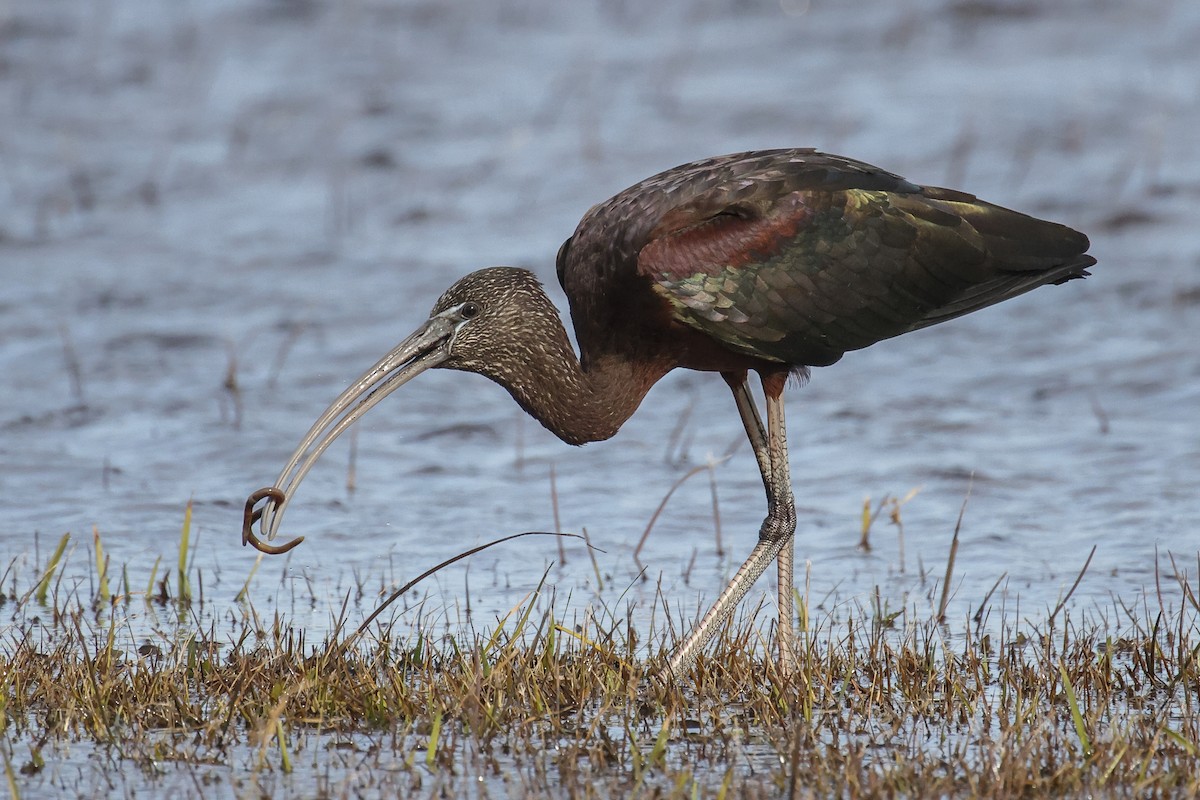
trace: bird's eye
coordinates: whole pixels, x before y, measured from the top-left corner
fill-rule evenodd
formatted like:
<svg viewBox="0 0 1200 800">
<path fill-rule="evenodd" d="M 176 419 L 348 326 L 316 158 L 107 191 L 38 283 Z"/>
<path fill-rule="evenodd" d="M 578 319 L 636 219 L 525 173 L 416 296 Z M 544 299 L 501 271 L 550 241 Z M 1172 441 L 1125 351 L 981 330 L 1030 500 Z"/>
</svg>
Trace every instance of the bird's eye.
<svg viewBox="0 0 1200 800">
<path fill-rule="evenodd" d="M 460 310 L 461 316 L 465 319 L 470 319 L 476 317 L 480 311 L 479 307 L 474 302 L 468 302 L 463 304 Z"/>
</svg>

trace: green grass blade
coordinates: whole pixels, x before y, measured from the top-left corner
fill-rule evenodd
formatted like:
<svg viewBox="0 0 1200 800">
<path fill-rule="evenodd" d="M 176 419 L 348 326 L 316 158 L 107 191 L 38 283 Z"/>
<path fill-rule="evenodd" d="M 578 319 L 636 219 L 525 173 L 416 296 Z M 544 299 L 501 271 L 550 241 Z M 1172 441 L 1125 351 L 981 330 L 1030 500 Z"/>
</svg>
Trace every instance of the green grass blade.
<svg viewBox="0 0 1200 800">
<path fill-rule="evenodd" d="M 651 764 L 661 767 L 665 765 L 667 749 L 670 739 L 670 715 L 667 715 L 664 719 L 648 760 Z"/>
<path fill-rule="evenodd" d="M 178 598 L 180 602 L 188 602 L 191 598 L 191 589 L 188 577 L 187 562 L 190 544 L 190 532 L 192 513 L 192 502 L 190 499 L 186 506 L 182 528 L 178 562 Z"/>
<path fill-rule="evenodd" d="M 284 773 L 289 774 L 294 770 L 288 749 L 286 734 L 282 720 L 276 720 L 276 736 L 280 747 L 281 769 Z"/>
<path fill-rule="evenodd" d="M 4 754 L 5 773 L 7 783 L 12 800 L 20 800 L 21 795 L 19 789 L 18 783 L 9 758 L 6 751 Z"/>
<path fill-rule="evenodd" d="M 52 555 L 36 591 L 36 599 L 39 604 L 45 605 L 50 585 L 64 552 L 70 537 L 70 533 L 64 533 L 56 549 Z"/>
<path fill-rule="evenodd" d="M 97 526 L 93 526 L 93 537 L 97 571 L 98 581 L 98 599 L 102 602 L 110 601 L 111 595 L 108 582 L 107 571 L 108 563 L 104 551 L 100 535 Z"/>
<path fill-rule="evenodd" d="M 426 759 L 425 757 L 426 766 L 432 769 L 435 765 L 438 743 L 442 721 L 442 714 L 440 710 L 435 713 L 432 721 L 432 725 L 427 746 Z"/>
<path fill-rule="evenodd" d="M 154 585 L 157 578 L 157 574 L 161 561 L 161 556 L 157 556 L 153 565 L 147 585 L 145 593 L 145 599 L 148 603 L 154 595 Z"/>
<path fill-rule="evenodd" d="M 260 553 L 253 564 L 242 587 L 235 598 L 235 602 L 243 602 L 247 600 L 249 596 L 249 591 L 250 585 L 263 559 L 264 554 Z"/>
<path fill-rule="evenodd" d="M 1179 745 L 1193 758 L 1200 758 L 1200 747 L 1195 743 L 1189 740 L 1179 732 L 1168 728 L 1163 728 L 1162 731 L 1166 736 L 1174 741 Z"/>
<path fill-rule="evenodd" d="M 1086 758 L 1090 758 L 1093 752 L 1086 726 L 1075 694 L 1064 663 L 1060 661 L 1059 668 L 1071 715 L 1077 735 Z"/>
</svg>

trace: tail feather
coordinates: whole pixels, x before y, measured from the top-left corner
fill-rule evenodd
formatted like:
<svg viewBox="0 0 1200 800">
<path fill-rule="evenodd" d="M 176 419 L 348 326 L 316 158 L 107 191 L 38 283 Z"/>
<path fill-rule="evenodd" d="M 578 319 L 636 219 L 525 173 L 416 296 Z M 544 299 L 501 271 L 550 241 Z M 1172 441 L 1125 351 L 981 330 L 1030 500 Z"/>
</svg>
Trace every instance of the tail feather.
<svg viewBox="0 0 1200 800">
<path fill-rule="evenodd" d="M 921 328 L 940 323 L 1010 299 L 1047 284 L 1058 285 L 1074 279 L 1081 279 L 1091 275 L 1086 269 L 1097 262 L 1090 255 L 1082 255 L 1070 261 L 1042 271 L 1011 271 L 1003 273 L 992 281 L 974 286 L 971 290 L 954 300 L 935 309 L 925 316 L 915 328 Z"/>
<path fill-rule="evenodd" d="M 917 327 L 925 327 L 958 317 L 1014 297 L 1046 284 L 1059 284 L 1089 276 L 1088 268 L 1096 263 L 1096 259 L 1086 253 L 1091 243 L 1085 235 L 1067 226 L 1043 220 L 982 201 L 969 194 L 933 187 L 925 187 L 921 192 L 931 205 L 959 217 L 976 232 L 985 248 L 996 277 L 977 284 L 951 302 L 932 310 Z"/>
</svg>

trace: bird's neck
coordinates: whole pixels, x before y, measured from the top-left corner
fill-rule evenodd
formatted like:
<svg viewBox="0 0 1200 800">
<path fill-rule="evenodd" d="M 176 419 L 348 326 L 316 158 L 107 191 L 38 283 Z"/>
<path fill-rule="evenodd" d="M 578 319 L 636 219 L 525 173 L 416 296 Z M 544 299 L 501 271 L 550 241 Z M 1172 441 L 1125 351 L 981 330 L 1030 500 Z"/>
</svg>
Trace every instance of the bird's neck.
<svg viewBox="0 0 1200 800">
<path fill-rule="evenodd" d="M 604 356 L 590 363 L 585 371 L 572 348 L 565 344 L 569 360 L 557 359 L 527 365 L 534 380 L 515 386 L 506 387 L 519 404 L 545 427 L 565 442 L 576 445 L 608 439 L 614 435 L 636 410 L 651 386 L 662 375 L 662 371 L 637 367 L 625 359 L 614 356 Z"/>
<path fill-rule="evenodd" d="M 526 341 L 536 342 L 535 346 L 519 348 L 508 357 L 513 363 L 497 368 L 479 370 L 508 390 L 522 408 L 563 441 L 577 445 L 611 438 L 636 410 L 650 388 L 671 367 L 656 363 L 645 363 L 611 355 L 590 359 L 585 370 L 556 316 L 552 330 L 546 330 Z"/>
</svg>

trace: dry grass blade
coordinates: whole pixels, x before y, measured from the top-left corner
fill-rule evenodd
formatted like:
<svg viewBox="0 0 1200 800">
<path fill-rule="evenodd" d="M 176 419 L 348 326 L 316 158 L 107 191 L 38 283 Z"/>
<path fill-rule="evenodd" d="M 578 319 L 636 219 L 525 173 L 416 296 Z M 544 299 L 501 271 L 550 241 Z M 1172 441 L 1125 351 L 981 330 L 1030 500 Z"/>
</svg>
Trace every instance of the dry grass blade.
<svg viewBox="0 0 1200 800">
<path fill-rule="evenodd" d="M 1065 606 L 1078 587 L 1082 579 L 1086 573 L 1095 554 L 1097 547 L 1093 546 L 1083 566 L 1077 575 L 1070 589 L 1059 602 L 1050 614 L 1048 620 L 1051 627 L 1053 627 L 1054 621 L 1058 614 Z"/>
<path fill-rule="evenodd" d="M 59 324 L 59 330 L 65 364 L 70 381 L 72 396 L 76 403 L 80 404 L 84 403 L 84 396 L 81 366 L 69 327 L 65 322 Z"/>
<path fill-rule="evenodd" d="M 959 537 L 963 520 L 973 484 L 973 475 L 972 481 L 968 486 L 967 493 L 963 501 L 955 526 L 943 581 L 942 589 L 937 612 L 937 619 L 938 623 L 944 623 L 946 619 L 945 614 L 950 595 L 950 587 L 959 544 Z"/>
<path fill-rule="evenodd" d="M 677 480 L 666 493 L 648 522 L 633 552 L 633 559 L 639 568 L 643 566 L 640 560 L 640 554 L 654 526 L 673 494 L 688 480 L 695 475 L 711 469 L 730 458 L 728 454 L 720 458 L 692 468 Z"/>
<path fill-rule="evenodd" d="M 357 638 L 363 634 L 374 620 L 392 603 L 426 578 L 455 563 L 497 545 L 528 536 L 544 536 L 565 537 L 583 539 L 579 534 L 537 531 L 527 531 L 502 537 L 464 551 L 428 569 L 396 590 L 373 611 L 360 625 L 352 635 L 343 642 L 342 648 L 348 647 Z"/>
<path fill-rule="evenodd" d="M 1006 572 L 1000 575 L 981 601 L 977 610 L 972 618 L 974 622 L 981 623 L 990 600 L 1003 581 L 1008 577 L 1008 573 Z"/>
<path fill-rule="evenodd" d="M 551 499 L 555 530 L 556 533 L 562 533 L 557 487 L 556 472 L 555 466 L 551 463 L 549 472 Z M 561 538 L 557 540 L 558 554 L 558 559 L 561 566 L 567 563 L 565 548 Z"/>
</svg>

